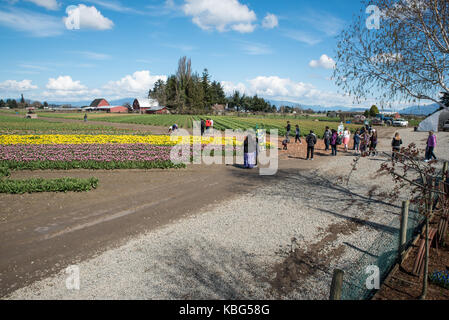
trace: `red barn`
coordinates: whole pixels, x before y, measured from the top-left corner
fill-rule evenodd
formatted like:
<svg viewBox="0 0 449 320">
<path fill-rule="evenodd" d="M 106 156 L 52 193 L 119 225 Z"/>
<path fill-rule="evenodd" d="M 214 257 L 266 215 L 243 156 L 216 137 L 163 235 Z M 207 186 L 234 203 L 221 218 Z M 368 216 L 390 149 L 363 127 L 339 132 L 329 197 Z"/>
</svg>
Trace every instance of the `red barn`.
<svg viewBox="0 0 449 320">
<path fill-rule="evenodd" d="M 128 113 L 128 108 L 123 106 L 105 106 L 103 107 L 97 107 L 97 110 L 102 111 L 104 111 L 108 113 Z"/>
<path fill-rule="evenodd" d="M 170 114 L 169 110 L 165 107 L 162 106 L 158 107 L 152 107 L 145 110 L 146 113 L 149 114 Z"/>
<path fill-rule="evenodd" d="M 95 99 L 90 105 L 90 107 L 94 108 L 110 106 L 110 105 L 107 100 L 106 100 L 103 98 L 99 99 Z"/>
</svg>

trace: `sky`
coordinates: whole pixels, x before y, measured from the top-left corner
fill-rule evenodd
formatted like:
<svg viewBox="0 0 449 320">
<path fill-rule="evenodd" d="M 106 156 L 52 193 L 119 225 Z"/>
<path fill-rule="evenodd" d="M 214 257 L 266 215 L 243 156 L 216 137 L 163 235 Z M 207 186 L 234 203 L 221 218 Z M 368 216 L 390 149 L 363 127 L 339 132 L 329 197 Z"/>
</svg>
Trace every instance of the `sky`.
<svg viewBox="0 0 449 320">
<path fill-rule="evenodd" d="M 336 36 L 351 20 L 353 15 L 360 13 L 361 3 L 357 0 L 184 0 L 137 0 L 133 1 L 115 0 L 68 1 L 64 0 L 0 0 L 0 39 L 2 46 L 0 53 L 0 98 L 19 97 L 22 92 L 27 99 L 43 101 L 87 101 L 101 97 L 111 100 L 133 97 L 144 97 L 158 79 L 165 79 L 176 71 L 178 59 L 184 55 L 192 59 L 192 68 L 200 74 L 206 67 L 213 79 L 221 82 L 227 94 L 237 90 L 248 95 L 257 94 L 271 100 L 286 100 L 305 105 L 340 106 L 352 106 L 353 98 L 341 94 L 331 79 L 334 64 Z"/>
</svg>

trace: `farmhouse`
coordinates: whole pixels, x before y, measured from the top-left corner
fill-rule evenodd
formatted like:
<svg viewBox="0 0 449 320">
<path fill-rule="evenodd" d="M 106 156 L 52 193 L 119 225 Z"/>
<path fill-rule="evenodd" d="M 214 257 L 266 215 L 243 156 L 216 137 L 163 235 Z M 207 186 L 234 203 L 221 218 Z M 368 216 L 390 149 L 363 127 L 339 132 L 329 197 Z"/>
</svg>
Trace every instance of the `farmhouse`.
<svg viewBox="0 0 449 320">
<path fill-rule="evenodd" d="M 226 106 L 221 104 L 214 104 L 216 105 L 212 106 L 212 111 L 213 109 L 214 114 L 219 115 L 223 115 L 225 112 Z"/>
</svg>

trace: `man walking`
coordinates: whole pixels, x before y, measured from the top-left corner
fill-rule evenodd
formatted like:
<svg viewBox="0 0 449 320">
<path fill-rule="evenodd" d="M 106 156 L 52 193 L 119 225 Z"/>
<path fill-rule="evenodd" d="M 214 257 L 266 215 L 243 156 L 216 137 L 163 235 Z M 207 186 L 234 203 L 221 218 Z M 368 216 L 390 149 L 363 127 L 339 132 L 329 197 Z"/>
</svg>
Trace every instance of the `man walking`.
<svg viewBox="0 0 449 320">
<path fill-rule="evenodd" d="M 305 160 L 313 160 L 314 158 L 314 149 L 317 142 L 317 138 L 313 131 L 311 130 L 309 134 L 306 138 L 307 146 L 307 159 Z"/>
</svg>

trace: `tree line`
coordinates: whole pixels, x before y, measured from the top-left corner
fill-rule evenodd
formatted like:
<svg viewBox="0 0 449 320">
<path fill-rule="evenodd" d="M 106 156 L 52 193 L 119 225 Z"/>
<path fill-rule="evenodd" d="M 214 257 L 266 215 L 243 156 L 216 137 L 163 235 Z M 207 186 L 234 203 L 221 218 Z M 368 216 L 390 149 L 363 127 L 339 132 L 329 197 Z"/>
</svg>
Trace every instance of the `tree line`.
<svg viewBox="0 0 449 320">
<path fill-rule="evenodd" d="M 2 99 L 0 99 L 0 108 L 21 109 L 32 107 L 36 109 L 42 109 L 49 106 L 47 102 L 41 103 L 37 101 L 30 103 L 27 102 L 22 93 L 20 101 L 18 102 L 17 100 L 13 99 L 8 99 L 5 101 Z"/>
<path fill-rule="evenodd" d="M 171 111 L 176 113 L 193 114 L 212 113 L 214 105 L 227 105 L 228 109 L 234 111 L 261 112 L 271 112 L 276 111 L 276 107 L 256 95 L 252 97 L 244 95 L 237 91 L 231 96 L 227 97 L 220 82 L 211 80 L 211 77 L 207 69 L 204 69 L 201 76 L 196 72 L 192 72 L 191 60 L 184 56 L 179 59 L 178 66 L 176 74 L 170 75 L 166 81 L 158 80 L 148 94 L 149 98 L 156 100 L 161 106 L 165 106 Z"/>
</svg>

